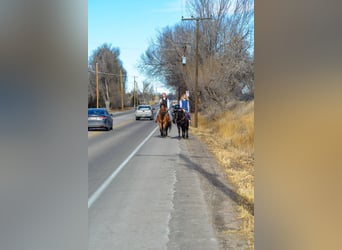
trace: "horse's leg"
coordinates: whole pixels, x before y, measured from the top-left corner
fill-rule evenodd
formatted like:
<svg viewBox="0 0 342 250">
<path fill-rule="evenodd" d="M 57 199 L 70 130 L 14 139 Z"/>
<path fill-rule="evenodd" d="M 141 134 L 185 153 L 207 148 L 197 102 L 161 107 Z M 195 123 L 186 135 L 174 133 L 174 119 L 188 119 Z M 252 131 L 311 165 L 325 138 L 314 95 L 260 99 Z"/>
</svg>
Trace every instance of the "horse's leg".
<svg viewBox="0 0 342 250">
<path fill-rule="evenodd" d="M 188 122 L 187 120 L 185 129 L 186 137 L 188 140 L 188 136 L 189 124 L 189 120 Z"/>
<path fill-rule="evenodd" d="M 168 116 L 167 117 L 168 124 L 167 125 L 167 130 L 168 128 L 171 132 L 172 126 L 172 122 L 171 117 L 172 117 L 171 113 L 167 113 Z"/>
<path fill-rule="evenodd" d="M 166 122 L 162 121 L 162 137 L 165 137 L 165 123 Z"/>
<path fill-rule="evenodd" d="M 178 132 L 178 136 L 180 139 L 180 125 L 181 124 L 177 123 Z"/>
</svg>

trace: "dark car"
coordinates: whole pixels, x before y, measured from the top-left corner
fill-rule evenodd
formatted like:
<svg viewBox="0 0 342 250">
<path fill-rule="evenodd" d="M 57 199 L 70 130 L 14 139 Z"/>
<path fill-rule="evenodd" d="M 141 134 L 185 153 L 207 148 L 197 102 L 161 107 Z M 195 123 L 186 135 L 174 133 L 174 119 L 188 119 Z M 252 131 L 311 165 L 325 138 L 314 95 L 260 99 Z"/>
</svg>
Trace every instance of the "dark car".
<svg viewBox="0 0 342 250">
<path fill-rule="evenodd" d="M 152 120 L 153 120 L 154 116 L 154 111 L 153 113 L 154 107 L 153 109 L 151 105 L 139 105 L 136 110 L 135 114 L 136 120 L 138 120 L 142 118 L 146 118 Z"/>
<path fill-rule="evenodd" d="M 172 106 L 173 111 L 174 110 L 181 109 L 179 104 L 176 104 Z"/>
<path fill-rule="evenodd" d="M 171 107 L 174 108 L 175 108 L 175 106 L 179 105 L 179 102 L 177 100 L 173 100 L 171 103 Z"/>
<path fill-rule="evenodd" d="M 100 129 L 98 128 L 104 129 L 108 131 L 113 129 L 113 119 L 112 114 L 109 114 L 107 110 L 104 108 L 88 108 L 88 130 L 91 129 Z"/>
</svg>

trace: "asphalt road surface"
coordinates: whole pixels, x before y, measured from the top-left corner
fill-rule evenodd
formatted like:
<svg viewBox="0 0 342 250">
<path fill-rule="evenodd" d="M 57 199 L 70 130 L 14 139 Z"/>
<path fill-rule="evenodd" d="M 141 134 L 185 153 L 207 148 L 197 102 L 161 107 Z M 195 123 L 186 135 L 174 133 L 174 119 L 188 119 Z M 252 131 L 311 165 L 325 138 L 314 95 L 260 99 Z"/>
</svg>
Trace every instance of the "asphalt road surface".
<svg viewBox="0 0 342 250">
<path fill-rule="evenodd" d="M 127 249 L 245 249 L 245 242 L 236 235 L 225 232 L 237 230 L 238 225 L 233 204 L 227 191 L 228 186 L 221 180 L 219 174 L 207 172 L 214 171 L 210 155 L 201 146 L 191 135 L 191 128 L 188 140 L 179 139 L 175 125 L 167 138 L 161 138 L 156 123 L 148 120 L 136 121 L 133 113 L 114 117 L 114 131 L 88 132 L 88 172 L 89 242 L 89 250 Z M 216 182 L 220 182 L 224 186 L 218 186 Z"/>
</svg>

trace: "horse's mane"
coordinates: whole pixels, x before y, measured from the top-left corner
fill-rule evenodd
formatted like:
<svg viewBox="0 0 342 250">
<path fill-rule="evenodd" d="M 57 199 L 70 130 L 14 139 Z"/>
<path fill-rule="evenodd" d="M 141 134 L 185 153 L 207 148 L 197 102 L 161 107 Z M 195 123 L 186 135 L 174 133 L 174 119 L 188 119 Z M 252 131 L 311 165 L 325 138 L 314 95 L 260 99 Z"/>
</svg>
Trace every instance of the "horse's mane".
<svg viewBox="0 0 342 250">
<path fill-rule="evenodd" d="M 160 106 L 160 111 L 166 111 L 166 108 L 164 103 L 161 103 Z"/>
<path fill-rule="evenodd" d="M 176 109 L 175 111 L 174 109 L 175 119 L 177 123 L 182 123 L 187 121 L 187 117 L 184 110 L 182 109 Z"/>
</svg>

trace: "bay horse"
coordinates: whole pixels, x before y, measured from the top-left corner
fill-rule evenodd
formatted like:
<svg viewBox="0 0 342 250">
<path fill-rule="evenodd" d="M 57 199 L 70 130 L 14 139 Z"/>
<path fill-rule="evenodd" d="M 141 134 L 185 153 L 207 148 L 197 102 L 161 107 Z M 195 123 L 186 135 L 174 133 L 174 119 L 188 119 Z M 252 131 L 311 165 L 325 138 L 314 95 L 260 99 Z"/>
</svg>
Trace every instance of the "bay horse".
<svg viewBox="0 0 342 250">
<path fill-rule="evenodd" d="M 174 110 L 173 115 L 175 122 L 177 125 L 178 131 L 178 135 L 179 139 L 181 137 L 180 132 L 180 128 L 182 131 L 182 138 L 187 139 L 188 139 L 189 121 L 188 117 L 187 117 L 186 113 L 183 109 L 179 108 Z"/>
<path fill-rule="evenodd" d="M 164 137 L 168 135 L 168 129 L 171 130 L 171 120 L 168 112 L 164 104 L 162 102 L 160 105 L 160 109 L 156 119 L 157 123 L 158 122 L 160 130 L 161 137 Z"/>
</svg>

